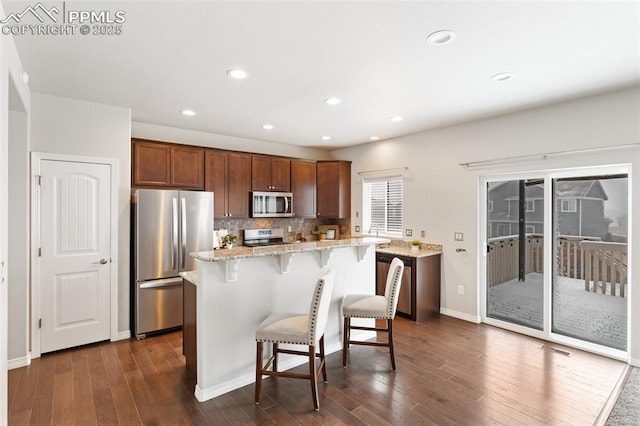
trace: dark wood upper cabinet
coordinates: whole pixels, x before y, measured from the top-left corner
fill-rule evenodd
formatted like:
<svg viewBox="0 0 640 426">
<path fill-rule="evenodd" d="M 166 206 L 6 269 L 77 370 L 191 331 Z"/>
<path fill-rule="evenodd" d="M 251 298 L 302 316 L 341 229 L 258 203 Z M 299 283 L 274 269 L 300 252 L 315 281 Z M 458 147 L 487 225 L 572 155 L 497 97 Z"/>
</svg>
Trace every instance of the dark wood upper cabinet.
<svg viewBox="0 0 640 426">
<path fill-rule="evenodd" d="M 212 149 L 205 152 L 205 191 L 214 191 L 214 218 L 244 218 L 249 217 L 249 199 L 251 187 L 251 155 Z"/>
<path fill-rule="evenodd" d="M 228 216 L 236 218 L 240 217 L 243 218 L 249 217 L 249 203 L 251 187 L 251 157 L 249 154 L 230 152 L 228 160 Z"/>
<path fill-rule="evenodd" d="M 295 217 L 316 218 L 316 162 L 293 160 L 291 162 L 291 191 L 293 194 L 293 212 Z"/>
<path fill-rule="evenodd" d="M 134 141 L 133 146 L 133 186 L 150 186 L 169 187 L 171 184 L 171 154 L 170 145 L 160 144 L 150 142 Z"/>
<path fill-rule="evenodd" d="M 345 161 L 321 161 L 316 164 L 317 170 L 317 216 L 325 218 L 337 218 L 341 219 L 350 217 L 351 203 L 351 162 Z"/>
<path fill-rule="evenodd" d="M 251 189 L 254 191 L 270 191 L 291 192 L 291 177 L 290 172 L 291 160 L 287 158 L 275 157 L 263 155 L 251 155 Z"/>
<path fill-rule="evenodd" d="M 205 191 L 214 192 L 214 218 L 226 217 L 228 212 L 227 203 L 227 175 L 228 153 L 224 151 L 212 150 L 205 150 Z"/>
<path fill-rule="evenodd" d="M 150 187 L 166 187 L 202 190 L 204 186 L 204 150 L 200 148 L 168 144 L 142 140 L 132 139 L 133 147 L 132 175 L 133 186 Z"/>
<path fill-rule="evenodd" d="M 203 171 L 204 163 L 204 150 L 200 148 L 185 147 L 177 146 L 171 146 L 171 187 L 195 189 L 200 190 L 204 189 L 204 175 Z"/>
</svg>

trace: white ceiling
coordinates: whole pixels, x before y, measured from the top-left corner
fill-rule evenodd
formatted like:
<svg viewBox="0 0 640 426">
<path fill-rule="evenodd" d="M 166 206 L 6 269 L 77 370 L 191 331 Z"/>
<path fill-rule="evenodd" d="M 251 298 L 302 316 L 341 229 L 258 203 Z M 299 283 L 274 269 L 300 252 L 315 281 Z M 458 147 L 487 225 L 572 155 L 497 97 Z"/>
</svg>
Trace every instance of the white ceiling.
<svg viewBox="0 0 640 426">
<path fill-rule="evenodd" d="M 126 11 L 123 35 L 14 36 L 33 91 L 132 108 L 132 119 L 136 121 L 316 148 L 333 148 L 369 142 L 371 135 L 383 139 L 640 83 L 640 3 L 636 1 L 515 1 L 335 2 L 331 1 L 261 2 L 164 1 L 86 2 L 66 1 L 66 9 Z M 434 46 L 425 42 L 426 35 L 441 29 L 455 30 L 457 36 L 451 44 Z M 227 77 L 226 70 L 242 66 L 251 76 L 242 82 Z M 4 1 L 5 12 L 18 12 L 34 2 Z M 500 83 L 489 80 L 492 74 L 511 71 L 515 78 Z M 323 101 L 332 95 L 343 99 L 343 104 L 328 107 Z M 183 108 L 198 111 L 194 118 L 179 114 Z M 401 123 L 390 122 L 388 118 L 398 115 L 405 117 Z M 261 129 L 266 122 L 276 126 L 271 132 Z M 44 2 L 47 6 L 63 4 L 59 2 Z M 325 135 L 332 136 L 330 141 L 320 140 Z"/>
</svg>

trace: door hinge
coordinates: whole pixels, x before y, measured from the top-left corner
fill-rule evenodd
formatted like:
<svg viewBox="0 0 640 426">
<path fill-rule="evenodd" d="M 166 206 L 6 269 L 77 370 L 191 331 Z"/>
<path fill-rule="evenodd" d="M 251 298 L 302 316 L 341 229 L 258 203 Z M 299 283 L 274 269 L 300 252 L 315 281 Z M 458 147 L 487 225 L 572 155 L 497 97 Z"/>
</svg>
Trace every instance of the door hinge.
<svg viewBox="0 0 640 426">
<path fill-rule="evenodd" d="M 38 328 L 41 329 L 42 327 L 42 319 L 40 318 L 38 322 Z"/>
<path fill-rule="evenodd" d="M 38 249 L 38 257 L 41 257 L 42 255 L 42 249 L 40 246 Z"/>
<path fill-rule="evenodd" d="M 40 187 L 42 184 L 42 175 L 36 175 L 37 179 L 38 179 L 38 183 L 37 183 Z"/>
</svg>

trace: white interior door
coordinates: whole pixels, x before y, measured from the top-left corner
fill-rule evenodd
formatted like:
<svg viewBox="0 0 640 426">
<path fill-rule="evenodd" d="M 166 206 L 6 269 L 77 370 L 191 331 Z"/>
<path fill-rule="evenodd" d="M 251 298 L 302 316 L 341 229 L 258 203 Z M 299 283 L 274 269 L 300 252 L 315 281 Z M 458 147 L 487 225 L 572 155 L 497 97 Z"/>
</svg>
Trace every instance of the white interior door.
<svg viewBox="0 0 640 426">
<path fill-rule="evenodd" d="M 40 284 L 41 316 L 40 347 L 42 353 L 110 339 L 111 281 L 110 237 L 111 209 L 110 202 L 111 166 L 104 164 L 43 160 L 41 164 L 41 205 L 40 214 L 41 228 L 41 279 Z"/>
</svg>

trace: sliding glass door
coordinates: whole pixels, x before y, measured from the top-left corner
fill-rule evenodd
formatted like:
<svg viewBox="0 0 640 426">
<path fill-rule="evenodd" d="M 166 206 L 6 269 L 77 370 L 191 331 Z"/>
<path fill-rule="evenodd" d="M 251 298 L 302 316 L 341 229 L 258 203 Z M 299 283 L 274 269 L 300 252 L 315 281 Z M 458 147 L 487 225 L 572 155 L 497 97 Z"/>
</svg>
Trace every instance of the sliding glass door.
<svg viewBox="0 0 640 426">
<path fill-rule="evenodd" d="M 486 205 L 485 303 L 482 316 L 486 322 L 551 340 L 587 348 L 603 347 L 602 351 L 627 351 L 627 309 L 628 287 L 627 267 L 628 239 L 628 181 L 626 173 L 617 173 L 613 172 L 606 174 L 568 173 L 548 173 L 540 177 L 529 176 L 508 180 L 486 180 L 484 184 Z"/>
<path fill-rule="evenodd" d="M 487 183 L 487 302 L 486 311 L 488 317 L 539 330 L 543 330 L 543 252 L 544 212 L 544 181 L 540 179 L 522 179 Z"/>
<path fill-rule="evenodd" d="M 606 176 L 553 179 L 553 226 L 554 254 L 552 304 L 552 331 L 557 334 L 624 351 L 627 349 L 627 263 L 628 184 L 626 175 L 612 175 Z"/>
</svg>

